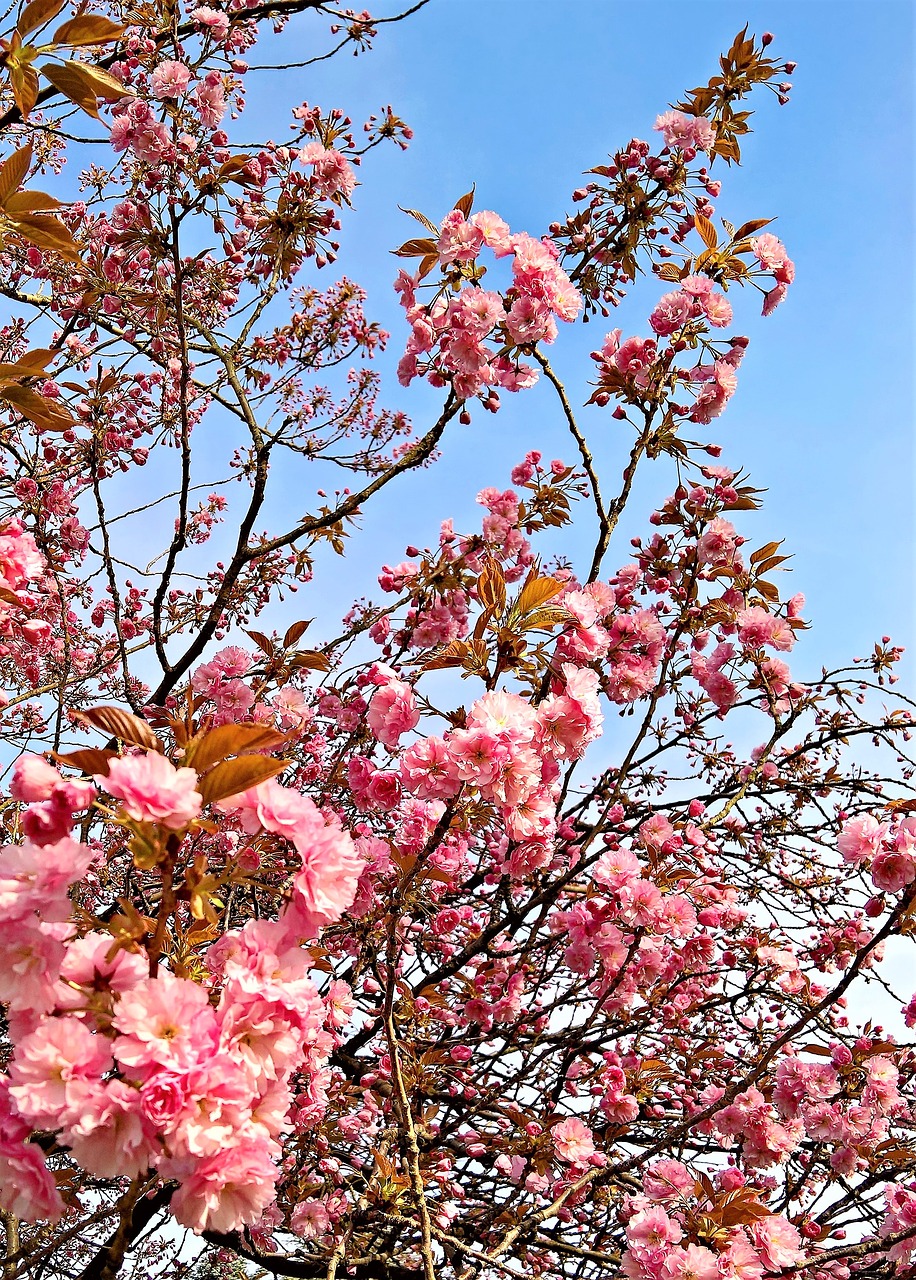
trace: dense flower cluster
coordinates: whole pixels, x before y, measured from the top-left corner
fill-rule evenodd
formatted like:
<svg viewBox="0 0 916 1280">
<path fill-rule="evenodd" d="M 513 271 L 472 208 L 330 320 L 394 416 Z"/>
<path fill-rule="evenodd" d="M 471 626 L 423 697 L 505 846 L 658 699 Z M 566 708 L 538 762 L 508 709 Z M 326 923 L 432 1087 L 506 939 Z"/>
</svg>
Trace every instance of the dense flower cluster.
<svg viewBox="0 0 916 1280">
<path fill-rule="evenodd" d="M 433 252 L 442 271 L 473 280 L 451 297 L 439 290 L 431 303 L 423 304 L 416 296 L 421 277 L 401 272 L 395 284 L 412 330 L 397 372 L 404 386 L 422 373 L 433 386 L 451 385 L 461 401 L 479 396 L 489 409 L 499 406 L 495 387 L 515 392 L 531 385 L 537 380 L 537 369 L 519 359 L 519 353 L 541 342 L 552 343 L 557 335 L 556 318 L 571 323 L 581 308 L 581 297 L 558 262 L 559 250 L 549 238 L 537 239 L 525 233 L 511 233 L 507 224 L 494 212 L 478 212 L 468 217 L 457 207 L 443 220 Z M 498 259 L 511 257 L 512 283 L 504 293 L 485 289 L 477 284 L 478 258 L 485 247 Z"/>
<path fill-rule="evenodd" d="M 719 161 L 738 162 L 756 85 L 787 98 L 789 66 L 741 31 L 710 80 L 656 120 L 657 145 L 636 138 L 591 170 L 565 221 L 529 236 L 464 196 L 439 225 L 409 210 L 426 234 L 395 251 L 417 265 L 395 282 L 410 328 L 398 378 L 441 388 L 441 412 L 419 433 L 401 410 L 381 408 L 375 358 L 388 340 L 353 281 L 313 282 L 340 250 L 364 157 L 412 135 L 389 105 L 357 129 L 340 108 L 293 105 L 286 139 L 253 142 L 242 117 L 260 32 L 315 45 L 316 24 L 332 16 L 331 45 L 364 51 L 383 26 L 373 15 L 299 3 L 164 6 L 155 1 L 121 17 L 31 3 L 4 35 L 0 88 L 12 152 L 4 158 L 1 282 L 16 317 L 0 328 L 0 727 L 10 768 L 0 853 L 0 1201 L 4 1270 L 28 1280 L 242 1274 L 456 1277 L 518 1269 L 544 1280 L 881 1279 L 914 1273 L 916 1056 L 903 1028 L 916 1026 L 916 995 L 891 998 L 894 1026 L 859 1025 L 863 984 L 890 991 L 885 952 L 913 934 L 916 882 L 911 703 L 891 693 L 901 652 L 886 636 L 868 658 L 804 681 L 804 596 L 782 590 L 782 543 L 751 541 L 759 494 L 705 436 L 733 396 L 749 340 L 731 332 L 751 287 L 769 314 L 785 296 L 796 268 L 764 218 L 733 225 L 720 210 Z M 477 397 L 489 410 L 539 377 L 559 458 L 530 447 L 506 479 L 485 468 L 470 529 L 448 518 L 420 545 L 386 549 L 376 585 L 338 620 L 273 613 L 346 552 L 370 501 L 390 487 L 401 503 Z M 641 274 L 660 283 L 641 334 L 615 326 L 592 355 L 597 374 L 585 419 L 547 356 L 564 324 L 617 307 Z M 664 474 L 646 530 L 619 550 L 621 520 L 649 462 Z M 68 206 L 30 184 L 67 164 L 81 176 Z M 577 529 L 595 534 L 590 560 L 566 531 L 578 502 Z M 381 547 L 398 521 L 372 525 Z"/>
<path fill-rule="evenodd" d="M 65 1207 L 37 1146 L 25 1140 L 33 1128 L 53 1132 L 83 1168 L 100 1178 L 137 1177 L 152 1169 L 179 1185 L 170 1205 L 178 1221 L 194 1229 L 230 1230 L 256 1220 L 274 1197 L 281 1137 L 289 1127 L 295 1073 L 318 1074 L 334 1043 L 342 992 L 328 1008 L 309 976 L 311 960 L 301 945 L 352 904 L 363 863 L 340 824 L 325 819 L 307 798 L 270 781 L 222 802 L 249 833 L 263 829 L 282 836 L 302 858 L 277 921 L 252 920 L 240 929 L 226 931 L 204 956 L 205 971 L 197 981 L 152 964 L 141 950 L 123 949 L 102 931 L 79 932 L 70 921 L 69 887 L 85 875 L 96 857 L 92 850 L 67 838 L 9 847 L 0 854 L 0 898 L 5 918 L 3 990 L 16 1045 L 1 1087 L 4 1177 L 0 1205 L 28 1221 L 59 1218 Z M 99 782 L 122 803 L 126 817 L 183 834 L 202 808 L 195 770 L 175 767 L 160 754 L 115 757 Z M 39 757 L 23 757 L 17 765 L 13 792 L 28 804 L 23 820 L 52 803 L 72 811 L 92 804 L 94 787 L 65 781 Z"/>
</svg>

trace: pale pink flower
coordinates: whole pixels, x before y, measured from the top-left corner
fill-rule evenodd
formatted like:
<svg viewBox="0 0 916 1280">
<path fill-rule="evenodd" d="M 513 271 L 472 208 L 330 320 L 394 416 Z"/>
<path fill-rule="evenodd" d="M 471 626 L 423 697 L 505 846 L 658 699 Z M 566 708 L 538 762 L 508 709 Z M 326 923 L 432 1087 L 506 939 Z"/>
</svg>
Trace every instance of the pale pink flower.
<svg viewBox="0 0 916 1280">
<path fill-rule="evenodd" d="M 9 1074 L 14 1083 L 9 1092 L 20 1114 L 33 1126 L 55 1130 L 78 1118 L 86 1096 L 113 1064 L 108 1040 L 94 1033 L 77 1017 L 48 1018 L 17 1045 L 9 1065 Z"/>
<path fill-rule="evenodd" d="M 626 1232 L 631 1249 L 638 1255 L 656 1252 L 669 1244 L 675 1244 L 682 1238 L 682 1229 L 676 1220 L 670 1218 L 663 1208 L 658 1205 L 641 1211 L 633 1216 L 627 1225 Z"/>
<path fill-rule="evenodd" d="M 596 1150 L 590 1129 L 577 1117 L 570 1117 L 551 1128 L 551 1138 L 558 1155 L 564 1160 L 572 1164 L 585 1164 Z"/>
<path fill-rule="evenodd" d="M 689 1169 L 680 1161 L 672 1159 L 661 1159 L 654 1162 L 643 1176 L 643 1187 L 647 1196 L 653 1200 L 663 1202 L 676 1199 L 693 1191 L 695 1179 Z"/>
<path fill-rule="evenodd" d="M 863 815 L 845 822 L 837 842 L 837 846 L 845 861 L 849 863 L 859 863 L 873 856 L 878 852 L 889 829 L 889 823 L 880 823 L 873 815 Z"/>
<path fill-rule="evenodd" d="M 446 264 L 455 261 L 465 262 L 473 260 L 478 254 L 484 242 L 483 232 L 479 225 L 467 221 L 460 210 L 454 208 L 442 221 L 437 246 L 437 250 L 440 262 Z"/>
<path fill-rule="evenodd" d="M 718 564 L 731 562 L 736 552 L 736 530 L 729 521 L 721 517 L 715 517 L 706 527 L 697 544 L 697 553 L 699 564 Z"/>
<path fill-rule="evenodd" d="M 26 754 L 19 757 L 14 766 L 10 789 L 10 794 L 12 798 L 25 803 L 31 803 L 49 800 L 54 791 L 63 781 L 59 772 L 42 757 L 34 754 Z"/>
<path fill-rule="evenodd" d="M 751 1235 L 768 1270 L 777 1271 L 791 1267 L 802 1260 L 801 1236 L 797 1228 L 781 1214 L 772 1214 L 753 1224 L 751 1228 Z"/>
<path fill-rule="evenodd" d="M 739 639 L 746 645 L 753 648 L 768 646 L 780 651 L 790 651 L 794 644 L 794 633 L 786 620 L 771 613 L 759 606 L 753 606 L 738 612 L 737 617 Z"/>
<path fill-rule="evenodd" d="M 150 88 L 155 98 L 162 99 L 172 99 L 180 97 L 187 88 L 191 78 L 191 71 L 184 63 L 174 60 L 166 60 L 158 64 L 151 77 Z"/>
<path fill-rule="evenodd" d="M 685 1246 L 675 1246 L 666 1256 L 661 1272 L 662 1280 L 719 1280 L 719 1275 L 716 1255 L 706 1247 L 689 1244 Z"/>
<path fill-rule="evenodd" d="M 19 518 L 11 518 L 0 524 L 0 584 L 10 590 L 15 591 L 31 579 L 39 578 L 44 572 L 46 566 L 44 557 L 39 550 L 33 535 L 25 531 Z"/>
<path fill-rule="evenodd" d="M 216 40 L 223 40 L 229 31 L 229 16 L 223 11 L 217 10 L 207 6 L 200 6 L 191 12 L 190 18 L 202 26 L 210 30 Z"/>
<path fill-rule="evenodd" d="M 722 293 L 712 291 L 702 301 L 703 309 L 711 325 L 715 327 L 724 327 L 731 323 L 733 316 L 732 305 Z"/>
<path fill-rule="evenodd" d="M 305 1199 L 296 1204 L 290 1219 L 290 1229 L 297 1235 L 304 1239 L 316 1239 L 326 1234 L 330 1227 L 331 1221 L 324 1202 L 316 1199 Z"/>
<path fill-rule="evenodd" d="M 224 1050 L 188 1072 L 183 1082 L 186 1092 L 186 1106 L 172 1124 L 169 1133 L 169 1149 L 175 1156 L 211 1157 L 237 1142 L 247 1127 L 256 1093 L 254 1079 L 236 1054 Z"/>
<path fill-rule="evenodd" d="M 369 703 L 366 719 L 370 730 L 379 742 L 388 747 L 395 747 L 401 735 L 417 726 L 420 716 L 412 689 L 403 681 L 392 679 L 374 693 Z"/>
<path fill-rule="evenodd" d="M 138 821 L 160 823 L 170 830 L 181 830 L 200 814 L 203 799 L 196 789 L 198 777 L 192 768 L 176 768 L 166 757 L 155 752 L 148 752 L 143 755 L 123 756 L 110 760 L 108 776 L 97 775 L 96 781 L 112 795 L 122 800 L 124 809 L 128 816 Z"/>
<path fill-rule="evenodd" d="M 778 283 L 773 289 L 765 294 L 762 310 L 762 316 L 770 316 L 785 298 L 787 294 L 787 285 L 784 283 Z"/>
<path fill-rule="evenodd" d="M 0 936 L 0 1001 L 5 1001 L 14 1009 L 31 1010 L 40 1014 L 49 1012 L 55 1003 L 57 977 L 65 954 L 64 939 L 72 933 L 72 926 L 66 922 L 47 924 L 34 919 L 7 922 Z"/>
<path fill-rule="evenodd" d="M 61 921 L 69 919 L 72 910 L 68 894 L 69 886 L 83 877 L 94 859 L 92 850 L 66 837 L 55 844 L 41 847 L 29 843 L 0 847 L 0 915 L 7 926 L 14 920 L 27 918 L 38 912 L 44 921 Z"/>
<path fill-rule="evenodd" d="M 79 1113 L 69 1124 L 64 1135 L 74 1158 L 82 1168 L 99 1177 L 138 1177 L 146 1172 L 160 1152 L 154 1128 L 143 1113 L 139 1091 L 114 1078 L 90 1093 L 82 1100 Z"/>
<path fill-rule="evenodd" d="M 682 290 L 665 293 L 658 301 L 649 318 L 649 322 L 654 332 L 660 336 L 667 336 L 681 329 L 690 318 L 692 310 L 691 300 Z"/>
<path fill-rule="evenodd" d="M 883 850 L 874 857 L 871 870 L 872 880 L 877 888 L 895 894 L 911 884 L 916 877 L 916 861 L 910 853 L 896 850 Z"/>
<path fill-rule="evenodd" d="M 761 266 L 768 270 L 777 270 L 785 265 L 789 258 L 784 244 L 772 233 L 766 232 L 751 240 L 751 249 Z"/>
<path fill-rule="evenodd" d="M 61 998 L 73 1000 L 73 1008 L 84 1003 L 84 997 L 71 989 L 73 984 L 93 990 L 109 990 L 120 994 L 132 988 L 149 976 L 149 963 L 146 957 L 120 949 L 109 959 L 112 943 L 111 934 L 93 931 L 68 943 L 65 956 L 60 965 L 60 975 L 67 983 L 65 996 L 61 992 Z"/>
<path fill-rule="evenodd" d="M 470 225 L 482 234 L 484 243 L 499 257 L 505 256 L 511 251 L 510 242 L 511 231 L 505 221 L 492 211 L 480 211 L 469 219 Z"/>
<path fill-rule="evenodd" d="M 266 1207 L 272 1202 L 279 1169 L 272 1158 L 271 1147 L 264 1141 L 249 1140 L 191 1164 L 186 1174 L 172 1174 L 170 1164 L 163 1165 L 164 1176 L 180 1176 L 180 1185 L 170 1201 L 171 1212 L 179 1223 L 199 1233 L 205 1230 L 228 1232 L 257 1221 Z"/>
<path fill-rule="evenodd" d="M 546 305 L 532 298 L 523 296 L 516 299 L 505 319 L 506 326 L 514 342 L 521 344 L 531 344 L 540 341 L 553 342 L 557 334 L 557 326 L 550 311 Z"/>
<path fill-rule="evenodd" d="M 29 1223 L 41 1221 L 57 1222 L 64 1210 L 64 1204 L 53 1175 L 46 1165 L 41 1149 L 36 1144 L 0 1140 L 0 1208 Z"/>
<path fill-rule="evenodd" d="M 461 787 L 461 781 L 455 772 L 448 744 L 441 737 L 431 736 L 414 743 L 403 753 L 400 762 L 401 779 L 405 787 L 422 800 L 445 800 L 455 795 Z"/>
<path fill-rule="evenodd" d="M 302 163 L 311 166 L 315 185 L 321 194 L 329 199 L 339 195 L 349 198 L 356 185 L 356 173 L 350 162 L 337 150 L 324 148 L 318 141 L 311 141 L 299 151 L 299 158 Z"/>
<path fill-rule="evenodd" d="M 219 73 L 211 70 L 197 86 L 192 96 L 192 100 L 197 109 L 203 124 L 208 128 L 215 129 L 221 121 L 226 109 L 225 93 Z"/>
<path fill-rule="evenodd" d="M 144 1077 L 158 1066 L 177 1071 L 186 1070 L 213 1051 L 219 1036 L 215 1013 L 210 1005 L 207 991 L 195 982 L 177 977 L 167 971 L 161 971 L 156 977 L 143 980 L 122 994 L 117 1004 L 112 1026 L 121 1034 L 114 1042 L 115 1055 L 121 1064 Z"/>
</svg>

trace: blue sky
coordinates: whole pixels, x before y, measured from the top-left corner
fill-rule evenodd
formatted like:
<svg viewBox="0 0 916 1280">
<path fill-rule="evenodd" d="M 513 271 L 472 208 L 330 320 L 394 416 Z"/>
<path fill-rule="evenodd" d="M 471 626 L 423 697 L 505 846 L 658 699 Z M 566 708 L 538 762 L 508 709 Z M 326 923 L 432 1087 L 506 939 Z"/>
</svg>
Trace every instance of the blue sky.
<svg viewBox="0 0 916 1280">
<path fill-rule="evenodd" d="M 423 430 L 442 403 L 427 387 L 398 388 L 392 371 L 407 334 L 390 285 L 397 266 L 389 251 L 414 231 L 396 205 L 418 207 L 437 220 L 474 181 L 478 207 L 495 209 L 516 229 L 538 234 L 567 209 L 582 172 L 632 136 L 650 138 L 654 117 L 687 88 L 704 81 L 740 26 L 776 32 L 775 51 L 798 63 L 789 107 L 763 92 L 742 168 L 725 170 L 719 213 L 734 220 L 770 215 L 798 265 L 798 278 L 785 305 L 765 322 L 750 291 L 733 294 L 737 330 L 752 337 L 735 398 L 709 435 L 724 446 L 723 461 L 750 468 L 753 482 L 768 489 L 764 511 L 749 517 L 742 529 L 759 542 L 783 536 L 794 556 L 791 589 L 805 591 L 815 631 L 804 639 L 798 661 L 813 670 L 864 651 L 885 631 L 904 644 L 914 642 L 913 247 L 913 9 L 908 0 L 791 0 L 619 3 L 615 0 L 434 0 L 421 14 L 381 30 L 373 52 L 300 70 L 251 76 L 245 135 L 284 137 L 288 117 L 277 109 L 301 101 L 344 108 L 357 123 L 389 101 L 417 134 L 408 152 L 378 151 L 363 166 L 338 268 L 369 287 L 368 311 L 392 332 L 384 401 L 407 410 Z M 572 460 L 573 452 L 546 387 L 505 399 L 499 415 L 476 413 L 471 428 L 452 428 L 441 463 L 430 472 L 406 478 L 365 520 L 349 575 L 319 574 L 322 612 L 373 588 L 379 562 L 401 558 L 406 544 L 433 539 L 440 517 L 454 515 L 459 528 L 477 523 L 474 495 L 483 484 L 507 484 L 510 467 L 531 447 Z M 657 287 L 651 280 L 608 322 L 564 328 L 551 356 L 577 405 L 587 400 L 591 350 L 612 325 L 643 334 Z M 673 485 L 664 461 L 643 477 L 609 565 L 626 561 L 629 535 L 644 531 L 647 514 Z M 609 485 L 620 469 L 627 440 L 605 413 L 591 410 L 581 416 Z M 320 25 L 305 19 L 269 48 L 290 59 L 318 50 Z M 561 549 L 583 560 L 593 532 L 584 506 L 578 529 Z M 298 476 L 283 496 L 293 516 L 301 510 L 304 490 Z"/>
</svg>

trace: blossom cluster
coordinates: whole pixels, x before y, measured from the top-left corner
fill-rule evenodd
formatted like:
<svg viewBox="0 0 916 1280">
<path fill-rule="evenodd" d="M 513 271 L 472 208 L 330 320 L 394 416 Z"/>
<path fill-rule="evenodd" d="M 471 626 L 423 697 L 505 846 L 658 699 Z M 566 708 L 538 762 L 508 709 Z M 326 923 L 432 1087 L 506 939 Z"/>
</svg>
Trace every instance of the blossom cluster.
<svg viewBox="0 0 916 1280">
<path fill-rule="evenodd" d="M 277 920 L 254 920 L 222 934 L 204 955 L 204 968 L 193 977 L 165 967 L 137 945 L 122 947 L 108 932 L 81 929 L 71 917 L 70 886 L 85 877 L 96 857 L 94 850 L 50 828 L 57 815 L 87 808 L 97 795 L 93 784 L 66 781 L 40 757 L 22 757 L 14 770 L 13 796 L 26 804 L 23 819 L 25 842 L 0 851 L 0 904 L 4 913 L 2 988 L 15 1049 L 0 1084 L 0 1205 L 28 1221 L 58 1218 L 65 1207 L 39 1147 L 27 1139 L 36 1130 L 50 1131 L 83 1169 L 100 1178 L 138 1177 L 153 1169 L 179 1184 L 170 1204 L 177 1221 L 194 1229 L 230 1230 L 257 1220 L 274 1197 L 283 1134 L 290 1128 L 296 1074 L 303 1071 L 317 1079 L 331 1048 L 345 1002 L 338 982 L 333 1005 L 327 1005 L 309 976 L 312 960 L 303 945 L 352 904 L 363 862 L 338 820 L 322 815 L 309 799 L 270 780 L 220 802 L 246 832 L 269 831 L 296 849 L 299 861 Z M 122 819 L 180 840 L 202 810 L 197 773 L 153 751 L 113 758 L 96 782 L 121 803 Z"/>
<path fill-rule="evenodd" d="M 902 817 L 893 822 L 881 821 L 871 813 L 846 821 L 836 844 L 846 863 L 867 868 L 874 886 L 880 893 L 895 895 L 907 889 L 916 879 L 916 817 Z"/>
<path fill-rule="evenodd" d="M 751 1197 L 743 1202 L 752 1210 L 744 1216 L 739 1194 L 744 1185 L 744 1176 L 734 1167 L 720 1172 L 713 1195 L 727 1205 L 731 1196 L 735 1206 L 737 1223 L 716 1234 L 714 1248 L 698 1243 L 688 1224 L 702 1207 L 703 1189 L 687 1166 L 677 1159 L 662 1159 L 653 1163 L 643 1176 L 643 1193 L 628 1197 L 626 1233 L 627 1248 L 621 1261 L 622 1273 L 632 1280 L 760 1280 L 765 1275 L 777 1274 L 803 1260 L 802 1238 L 797 1228 L 784 1215 L 769 1212 Z"/>
<path fill-rule="evenodd" d="M 451 385 L 460 400 L 479 397 L 489 409 L 499 406 L 495 387 L 515 392 L 533 384 L 537 377 L 536 368 L 520 360 L 519 353 L 541 342 L 552 343 L 557 335 L 556 319 L 573 322 L 581 307 L 581 296 L 559 264 L 557 246 L 548 238 L 537 239 L 525 233 L 511 233 L 507 224 L 495 213 L 484 211 L 467 216 L 457 207 L 443 221 L 433 251 L 441 269 L 455 278 L 455 297 L 440 289 L 431 303 L 423 304 L 416 296 L 421 277 L 400 272 L 395 285 L 412 330 L 397 373 L 405 386 L 422 373 L 433 386 Z M 484 289 L 478 284 L 482 271 L 476 262 L 485 246 L 498 259 L 511 257 L 512 283 L 505 292 Z M 462 278 L 473 281 L 460 288 Z"/>
</svg>

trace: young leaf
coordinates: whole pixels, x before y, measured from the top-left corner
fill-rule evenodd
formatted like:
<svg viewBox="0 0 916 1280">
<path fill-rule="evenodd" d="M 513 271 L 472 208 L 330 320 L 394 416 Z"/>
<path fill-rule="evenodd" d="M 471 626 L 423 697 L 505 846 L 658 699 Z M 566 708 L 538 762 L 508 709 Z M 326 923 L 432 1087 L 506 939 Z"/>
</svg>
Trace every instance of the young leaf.
<svg viewBox="0 0 916 1280">
<path fill-rule="evenodd" d="M 68 61 L 60 65 L 44 64 L 39 69 L 46 79 L 76 105 L 92 117 L 99 119 L 98 100 L 115 101 L 130 95 L 130 91 L 115 77 L 103 69 L 74 61 Z"/>
<path fill-rule="evenodd" d="M 484 566 L 477 580 L 477 589 L 479 598 L 484 607 L 496 614 L 501 613 L 505 606 L 506 600 L 506 589 L 505 580 L 499 565 L 494 561 L 490 561 Z"/>
<path fill-rule="evenodd" d="M 739 227 L 733 236 L 734 240 L 739 241 L 748 236 L 754 235 L 758 231 L 772 223 L 773 219 L 767 218 L 763 219 L 757 219 L 746 222 Z"/>
<path fill-rule="evenodd" d="M 26 213 L 31 213 L 52 211 L 63 207 L 62 203 L 55 198 L 45 193 L 37 191 L 18 191 L 11 195 L 6 202 L 6 211 L 13 217 Z"/>
<path fill-rule="evenodd" d="M 188 746 L 185 756 L 185 765 L 194 767 L 198 773 L 203 773 L 217 762 L 245 751 L 272 749 L 285 745 L 287 736 L 267 726 L 255 723 L 223 724 L 201 735 L 197 735 Z"/>
<path fill-rule="evenodd" d="M 319 651 L 313 650 L 304 650 L 293 655 L 289 662 L 291 667 L 319 671 L 330 671 L 331 663 L 327 656 Z"/>
<path fill-rule="evenodd" d="M 438 238 L 439 234 L 439 229 L 432 221 L 419 211 L 409 208 L 398 206 L 399 209 L 421 223 L 434 237 Z"/>
<path fill-rule="evenodd" d="M 31 144 L 26 144 L 6 159 L 0 167 L 0 205 L 5 207 L 11 195 L 17 192 L 25 178 L 31 165 L 32 155 L 32 149 Z"/>
<path fill-rule="evenodd" d="M 782 540 L 778 541 L 772 541 L 752 553 L 750 557 L 750 564 L 755 565 L 766 559 L 774 554 L 782 544 Z"/>
<path fill-rule="evenodd" d="M 296 644 L 309 627 L 312 620 L 302 620 L 292 624 L 287 630 L 283 639 L 283 647 L 288 648 Z"/>
<path fill-rule="evenodd" d="M 78 247 L 71 234 L 64 224 L 52 216 L 25 213 L 14 216 L 8 211 L 6 212 L 13 229 L 25 239 L 36 246 L 56 252 L 66 259 L 75 262 L 80 260 Z"/>
<path fill-rule="evenodd" d="M 44 374 L 48 365 L 55 359 L 59 352 L 49 349 L 34 349 L 24 353 L 14 364 L 0 364 L 0 381 L 18 380 L 24 377 L 36 376 Z M 83 387 L 78 388 L 82 393 Z"/>
<path fill-rule="evenodd" d="M 700 239 L 709 248 L 714 248 L 719 242 L 719 237 L 713 224 L 711 224 L 709 218 L 705 218 L 700 213 L 693 215 L 693 223 L 700 234 Z"/>
<path fill-rule="evenodd" d="M 103 705 L 83 711 L 73 712 L 73 718 L 80 722 L 86 723 L 127 743 L 158 751 L 162 748 L 159 740 L 148 724 L 138 717 L 118 707 L 107 705 Z"/>
<path fill-rule="evenodd" d="M 460 211 L 466 219 L 469 217 L 473 204 L 474 197 L 476 189 L 476 184 L 472 186 L 471 190 L 461 197 L 456 202 L 454 208 Z"/>
<path fill-rule="evenodd" d="M 392 251 L 395 256 L 406 257 L 422 257 L 434 253 L 436 249 L 436 242 L 428 238 L 415 238 L 405 242 L 396 250 Z"/>
<path fill-rule="evenodd" d="M 557 595 L 563 588 L 563 584 L 554 578 L 545 576 L 535 578 L 524 586 L 518 599 L 516 608 L 520 615 L 524 615 L 538 608 Z"/>
<path fill-rule="evenodd" d="M 268 658 L 273 658 L 274 648 L 273 643 L 265 634 L 258 631 L 250 630 L 246 632 Z"/>
<path fill-rule="evenodd" d="M 66 45 L 72 47 L 85 47 L 107 43 L 118 38 L 127 28 L 99 15 L 84 14 L 73 18 L 62 24 L 53 34 L 53 42 L 57 45 Z"/>
<path fill-rule="evenodd" d="M 277 775 L 289 766 L 289 761 L 253 755 L 244 755 L 231 760 L 225 760 L 215 766 L 199 780 L 198 789 L 206 805 L 241 793 Z"/>
<path fill-rule="evenodd" d="M 19 412 L 42 430 L 65 431 L 71 429 L 76 423 L 65 409 L 54 401 L 40 395 L 30 388 L 17 384 L 9 384 L 0 388 L 0 399 L 7 401 Z"/>
<path fill-rule="evenodd" d="M 31 0 L 25 6 L 20 14 L 17 24 L 17 30 L 22 38 L 39 29 L 58 15 L 65 6 L 66 0 Z"/>
<path fill-rule="evenodd" d="M 37 101 L 39 90 L 39 81 L 37 73 L 29 66 L 14 65 L 10 69 L 10 83 L 16 104 L 23 118 L 27 118 Z"/>
<path fill-rule="evenodd" d="M 84 774 L 91 776 L 99 775 L 107 776 L 109 769 L 109 761 L 117 756 L 117 752 L 104 748 L 87 748 L 65 753 L 52 752 L 52 758 L 59 763 L 71 766 L 78 769 Z"/>
</svg>

